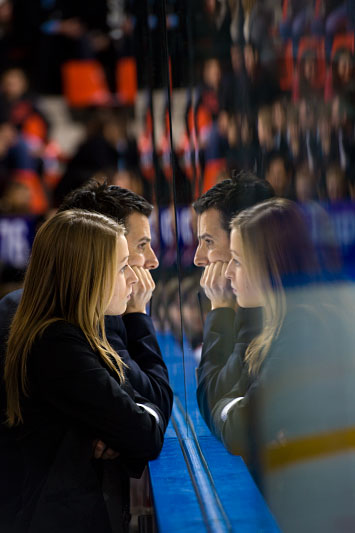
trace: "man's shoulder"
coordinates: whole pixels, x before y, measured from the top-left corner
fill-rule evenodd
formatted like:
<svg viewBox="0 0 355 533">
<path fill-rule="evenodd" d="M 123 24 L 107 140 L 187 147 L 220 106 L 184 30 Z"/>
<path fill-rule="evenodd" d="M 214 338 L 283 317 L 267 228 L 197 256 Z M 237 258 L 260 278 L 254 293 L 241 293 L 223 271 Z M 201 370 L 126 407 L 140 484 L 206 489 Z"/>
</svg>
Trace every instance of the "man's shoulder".
<svg viewBox="0 0 355 533">
<path fill-rule="evenodd" d="M 11 292 L 7 294 L 2 298 L 0 300 L 0 309 L 3 309 L 4 307 L 17 306 L 19 303 L 21 299 L 23 291 L 23 289 L 22 288 Z"/>
<path fill-rule="evenodd" d="M 0 329 L 6 328 L 7 329 L 10 325 L 12 318 L 15 313 L 21 299 L 23 291 L 22 289 L 18 289 L 9 293 L 3 297 L 0 301 Z"/>
</svg>

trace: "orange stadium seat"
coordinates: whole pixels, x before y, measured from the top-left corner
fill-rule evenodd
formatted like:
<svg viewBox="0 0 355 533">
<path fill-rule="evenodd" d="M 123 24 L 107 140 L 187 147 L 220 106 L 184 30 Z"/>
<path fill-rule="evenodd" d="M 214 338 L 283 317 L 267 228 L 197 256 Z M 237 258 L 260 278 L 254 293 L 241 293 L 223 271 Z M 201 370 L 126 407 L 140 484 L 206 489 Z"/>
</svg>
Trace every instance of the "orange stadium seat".
<svg viewBox="0 0 355 533">
<path fill-rule="evenodd" d="M 136 62 L 133 57 L 125 57 L 118 60 L 116 66 L 116 78 L 117 96 L 120 103 L 127 105 L 133 105 L 135 102 L 137 91 L 137 75 Z"/>
<path fill-rule="evenodd" d="M 102 65 L 97 60 L 71 60 L 63 64 L 62 69 L 62 77 L 63 93 L 70 107 L 84 107 L 94 105 L 107 104 L 110 100 L 110 94 Z"/>
<path fill-rule="evenodd" d="M 225 169 L 226 165 L 226 160 L 223 158 L 217 159 L 207 161 L 205 165 L 203 180 L 203 188 L 202 193 L 204 193 L 217 183 L 217 179 L 220 172 Z"/>
</svg>

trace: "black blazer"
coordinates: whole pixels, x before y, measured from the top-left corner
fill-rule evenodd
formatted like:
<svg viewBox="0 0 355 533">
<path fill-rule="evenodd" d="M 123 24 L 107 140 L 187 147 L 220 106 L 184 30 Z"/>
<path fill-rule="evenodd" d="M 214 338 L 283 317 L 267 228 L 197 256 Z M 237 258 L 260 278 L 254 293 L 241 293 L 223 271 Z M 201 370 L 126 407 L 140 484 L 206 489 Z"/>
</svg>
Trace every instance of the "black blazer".
<svg viewBox="0 0 355 533">
<path fill-rule="evenodd" d="M 42 337 L 36 340 L 29 356 L 28 366 L 30 396 L 22 399 L 24 423 L 12 430 L 21 454 L 24 471 L 21 506 L 16 521 L 16 531 L 35 533 L 72 531 L 86 533 L 97 531 L 108 533 L 111 529 L 101 488 L 102 474 L 102 461 L 92 460 L 92 441 L 98 437 L 120 453 L 120 463 L 131 474 L 140 474 L 147 460 L 153 459 L 159 454 L 163 441 L 165 426 L 164 418 L 156 406 L 137 396 L 129 384 L 121 387 L 115 373 L 107 369 L 98 354 L 93 351 L 80 329 L 63 321 L 58 321 L 47 328 Z M 136 403 L 140 402 L 150 406 L 157 418 Z"/>
<path fill-rule="evenodd" d="M 244 355 L 249 343 L 260 332 L 261 324 L 261 308 L 239 308 L 237 312 L 230 308 L 219 308 L 208 313 L 204 326 L 203 345 L 201 359 L 197 372 L 198 383 L 197 392 L 197 399 L 201 415 L 213 433 L 215 428 L 211 419 L 211 413 L 216 404 L 239 382 L 240 389 L 247 390 L 250 385 L 250 381 L 247 373 L 244 368 Z"/>
<path fill-rule="evenodd" d="M 124 316 L 105 316 L 105 325 L 108 341 L 121 357 L 127 366 L 125 373 L 127 378 L 134 389 L 149 401 L 157 405 L 164 417 L 167 425 L 170 417 L 173 401 L 173 393 L 169 383 L 168 371 L 163 360 L 151 317 L 142 313 L 132 313 Z M 10 293 L 0 300 L 0 359 L 5 356 L 6 340 L 10 325 L 22 295 L 22 289 Z"/>
</svg>

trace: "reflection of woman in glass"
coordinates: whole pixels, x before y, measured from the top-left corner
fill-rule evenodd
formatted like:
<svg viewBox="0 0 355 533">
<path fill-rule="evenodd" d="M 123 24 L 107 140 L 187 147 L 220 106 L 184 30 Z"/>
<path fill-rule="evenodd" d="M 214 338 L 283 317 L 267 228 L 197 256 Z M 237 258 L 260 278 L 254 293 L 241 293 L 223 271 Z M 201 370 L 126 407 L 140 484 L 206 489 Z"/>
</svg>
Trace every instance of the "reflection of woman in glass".
<svg viewBox="0 0 355 533">
<path fill-rule="evenodd" d="M 105 501 L 109 508 L 111 488 L 115 496 L 116 516 L 120 509 L 120 467 L 134 475 L 140 475 L 145 460 L 158 455 L 162 442 L 159 411 L 139 400 L 124 378 L 124 365 L 120 357 L 110 346 L 105 335 L 104 314 L 118 315 L 125 311 L 136 276 L 128 264 L 128 250 L 123 227 L 103 215 L 74 210 L 60 213 L 44 224 L 36 236 L 25 280 L 23 295 L 11 326 L 5 364 L 8 430 L 18 442 L 23 462 L 23 479 L 16 531 L 74 531 L 83 533 L 111 531 Z M 93 459 L 93 443 L 100 438 L 118 458 L 109 465 Z M 115 482 L 105 482 L 106 477 L 116 461 Z M 105 500 L 101 487 L 105 490 Z"/>
<path fill-rule="evenodd" d="M 296 204 L 284 199 L 273 199 L 241 212 L 232 222 L 231 243 L 231 259 L 226 272 L 237 298 L 238 305 L 247 308 L 262 307 L 263 323 L 260 333 L 251 341 L 240 364 L 240 374 L 235 376 L 235 385 L 227 395 L 211 407 L 211 428 L 232 453 L 242 455 L 249 463 L 284 531 L 338 531 L 327 526 L 335 517 L 342 497 L 340 516 L 351 510 L 354 491 L 346 492 L 346 486 L 354 486 L 355 474 L 353 455 L 347 450 L 355 445 L 354 387 L 355 371 L 354 349 L 355 339 L 351 324 L 354 314 L 354 299 L 350 300 L 351 288 L 340 282 L 335 283 L 335 276 L 321 274 L 315 250 L 302 215 Z"/>
</svg>

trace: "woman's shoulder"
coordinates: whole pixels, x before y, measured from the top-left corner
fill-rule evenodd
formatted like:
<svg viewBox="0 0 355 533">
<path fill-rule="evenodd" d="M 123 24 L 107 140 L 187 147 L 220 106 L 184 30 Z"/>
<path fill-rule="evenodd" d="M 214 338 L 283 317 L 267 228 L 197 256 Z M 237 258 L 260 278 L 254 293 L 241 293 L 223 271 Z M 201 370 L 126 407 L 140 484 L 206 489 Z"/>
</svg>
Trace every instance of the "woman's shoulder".
<svg viewBox="0 0 355 533">
<path fill-rule="evenodd" d="M 58 320 L 48 325 L 42 334 L 38 335 L 32 347 L 30 355 L 31 364 L 41 373 L 45 374 L 49 373 L 54 375 L 62 373 L 63 369 L 67 372 L 76 372 L 85 369 L 97 368 L 101 366 L 97 352 L 91 347 L 89 342 L 80 328 L 62 320 Z"/>
<path fill-rule="evenodd" d="M 59 319 L 48 324 L 36 338 L 33 347 L 33 351 L 38 351 L 49 350 L 54 355 L 59 349 L 61 353 L 65 350 L 69 350 L 71 351 L 77 347 L 78 349 L 93 352 L 88 341 L 80 327 L 60 319 Z"/>
<path fill-rule="evenodd" d="M 63 334 L 72 336 L 80 338 L 85 338 L 84 334 L 81 329 L 77 326 L 66 321 L 61 319 L 57 319 L 47 325 L 44 330 L 40 338 L 47 339 L 51 337 L 58 337 L 62 338 Z"/>
</svg>

